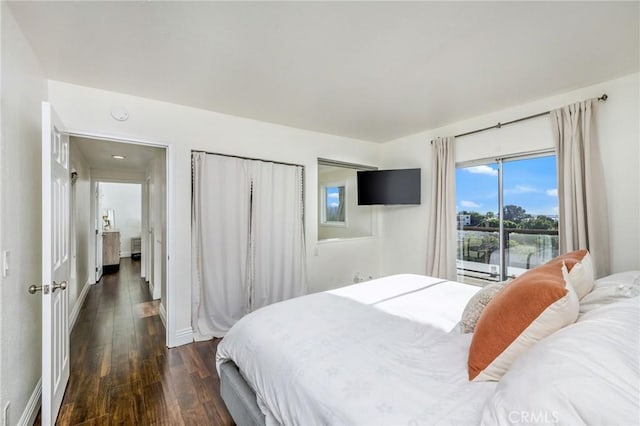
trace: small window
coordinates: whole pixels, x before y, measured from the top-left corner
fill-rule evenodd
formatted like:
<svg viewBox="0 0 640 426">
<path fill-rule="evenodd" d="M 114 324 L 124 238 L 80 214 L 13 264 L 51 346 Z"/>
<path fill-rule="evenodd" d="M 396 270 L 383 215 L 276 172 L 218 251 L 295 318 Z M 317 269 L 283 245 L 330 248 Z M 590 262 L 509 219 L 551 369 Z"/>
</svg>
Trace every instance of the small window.
<svg viewBox="0 0 640 426">
<path fill-rule="evenodd" d="M 372 167 L 350 163 L 345 163 L 332 160 L 318 159 L 317 213 L 317 235 L 318 241 L 332 241 L 373 236 L 376 222 L 376 212 L 374 206 L 361 206 L 357 204 L 357 171 L 362 170 L 376 170 Z"/>
<path fill-rule="evenodd" d="M 323 213 L 322 222 L 323 224 L 336 225 L 345 225 L 346 211 L 346 188 L 344 184 L 340 185 L 324 186 L 323 203 L 324 204 L 322 212 Z"/>
</svg>

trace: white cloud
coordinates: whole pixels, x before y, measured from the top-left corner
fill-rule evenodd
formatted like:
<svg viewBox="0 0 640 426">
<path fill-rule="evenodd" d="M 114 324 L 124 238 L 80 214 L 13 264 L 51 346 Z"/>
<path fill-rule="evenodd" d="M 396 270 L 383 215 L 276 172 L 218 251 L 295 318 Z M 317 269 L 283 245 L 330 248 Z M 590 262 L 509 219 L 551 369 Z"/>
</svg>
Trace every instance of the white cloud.
<svg viewBox="0 0 640 426">
<path fill-rule="evenodd" d="M 546 194 L 549 196 L 557 197 L 558 196 L 558 192 L 557 188 L 552 188 L 554 189 L 550 189 L 546 190 Z"/>
<path fill-rule="evenodd" d="M 532 186 L 524 185 L 516 185 L 514 188 L 505 190 L 505 193 L 510 194 L 519 194 L 532 193 L 536 193 L 540 192 L 540 190 Z"/>
<path fill-rule="evenodd" d="M 477 208 L 481 207 L 481 204 L 478 204 L 472 201 L 466 200 L 461 200 L 460 202 L 460 206 L 466 208 Z"/>
<path fill-rule="evenodd" d="M 339 199 L 339 193 L 328 193 L 327 196 L 329 198 Z"/>
<path fill-rule="evenodd" d="M 498 170 L 492 168 L 486 165 L 482 165 L 478 166 L 470 167 L 463 169 L 470 173 L 475 174 L 481 174 L 493 176 L 497 176 L 498 174 Z"/>
<path fill-rule="evenodd" d="M 333 202 L 329 204 L 329 207 L 333 208 L 337 208 L 339 205 L 339 203 L 335 202 Z"/>
</svg>

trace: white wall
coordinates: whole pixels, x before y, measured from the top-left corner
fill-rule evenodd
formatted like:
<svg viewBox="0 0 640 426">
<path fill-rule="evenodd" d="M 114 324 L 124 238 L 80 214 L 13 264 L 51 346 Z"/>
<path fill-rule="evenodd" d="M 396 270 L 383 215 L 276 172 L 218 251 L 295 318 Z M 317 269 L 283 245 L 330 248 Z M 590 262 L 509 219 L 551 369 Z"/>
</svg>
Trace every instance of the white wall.
<svg viewBox="0 0 640 426">
<path fill-rule="evenodd" d="M 168 189 L 173 198 L 169 200 L 172 217 L 170 224 L 174 239 L 170 262 L 173 266 L 174 293 L 167 291 L 167 308 L 175 311 L 169 312 L 168 325 L 171 345 L 190 341 L 190 263 L 191 149 L 300 164 L 305 166 L 305 229 L 307 240 L 309 287 L 313 291 L 337 287 L 352 282 L 353 276 L 358 271 L 368 275 L 379 275 L 378 246 L 375 238 L 317 247 L 317 158 L 323 158 L 378 166 L 379 145 L 363 141 L 291 128 L 158 101 L 58 82 L 49 81 L 49 98 L 69 131 L 130 139 L 144 140 L 169 145 L 169 160 L 173 168 L 168 170 L 170 185 Z M 117 122 L 109 116 L 112 105 L 122 105 L 130 111 L 129 121 Z M 335 264 L 343 264 L 347 257 L 351 262 L 336 269 Z"/>
<path fill-rule="evenodd" d="M 383 274 L 404 272 L 425 273 L 428 206 L 430 191 L 430 140 L 438 136 L 450 136 L 563 106 L 573 102 L 599 96 L 606 92 L 609 96 L 608 102 L 599 104 L 597 115 L 597 130 L 605 174 L 606 200 L 609 210 L 609 220 L 611 255 L 611 268 L 613 272 L 640 268 L 640 238 L 629 238 L 640 235 L 640 185 L 638 161 L 640 140 L 639 119 L 640 90 L 639 86 L 640 74 L 633 74 L 621 78 L 544 99 L 405 137 L 383 145 L 382 150 L 383 166 L 387 168 L 400 167 L 422 167 L 422 205 L 413 207 L 387 207 L 383 209 L 381 246 Z M 544 116 L 532 120 L 458 139 L 456 143 L 456 160 L 461 161 L 553 147 L 550 117 Z"/>
<path fill-rule="evenodd" d="M 102 215 L 107 210 L 114 210 L 115 216 L 115 225 L 112 224 L 112 230 L 116 230 L 120 232 L 120 257 L 131 257 L 131 238 L 137 237 L 141 237 L 141 215 L 142 197 L 141 184 L 127 183 L 100 182 L 100 210 Z"/>
<path fill-rule="evenodd" d="M 91 180 L 90 171 L 86 160 L 81 152 L 75 144 L 71 140 L 70 147 L 70 161 L 72 169 L 75 169 L 78 174 L 78 178 L 71 188 L 74 193 L 75 201 L 75 212 L 73 213 L 75 220 L 72 226 L 75 231 L 75 279 L 70 282 L 70 286 L 66 290 L 69 294 L 69 311 L 71 314 L 74 310 L 78 310 L 80 306 L 76 307 L 76 303 L 85 285 L 93 283 L 95 277 L 93 271 L 93 263 L 90 263 L 90 254 L 94 249 L 92 235 L 92 222 L 90 214 L 91 192 Z"/>
<path fill-rule="evenodd" d="M 2 1 L 0 5 L 1 15 L 1 62 L 0 79 L 2 92 L 0 168 L 0 249 L 10 251 L 10 270 L 8 276 L 0 280 L 0 409 L 11 403 L 4 424 L 17 425 L 40 378 L 41 362 L 41 295 L 29 295 L 26 288 L 32 284 L 40 284 L 41 278 L 41 102 L 46 97 L 46 86 L 38 61 L 19 28 L 6 3 Z"/>
</svg>

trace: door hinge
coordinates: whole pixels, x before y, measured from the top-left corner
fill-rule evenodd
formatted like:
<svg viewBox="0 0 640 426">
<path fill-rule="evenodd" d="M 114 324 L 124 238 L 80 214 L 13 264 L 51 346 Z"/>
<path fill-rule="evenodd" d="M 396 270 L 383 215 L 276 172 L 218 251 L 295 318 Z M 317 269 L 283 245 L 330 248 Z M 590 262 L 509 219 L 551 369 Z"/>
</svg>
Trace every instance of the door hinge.
<svg viewBox="0 0 640 426">
<path fill-rule="evenodd" d="M 99 234 L 99 230 L 97 228 L 95 231 L 96 236 L 97 235 Z"/>
<path fill-rule="evenodd" d="M 95 272 L 98 272 L 98 267 L 95 267 Z"/>
</svg>

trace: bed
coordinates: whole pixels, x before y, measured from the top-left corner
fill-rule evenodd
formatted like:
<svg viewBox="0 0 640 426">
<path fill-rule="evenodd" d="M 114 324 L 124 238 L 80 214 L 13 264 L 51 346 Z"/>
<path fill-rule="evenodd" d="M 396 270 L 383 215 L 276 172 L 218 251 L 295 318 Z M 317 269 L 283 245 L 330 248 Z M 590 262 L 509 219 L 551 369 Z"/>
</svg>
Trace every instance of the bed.
<svg viewBox="0 0 640 426">
<path fill-rule="evenodd" d="M 640 419 L 640 375 L 638 366 L 640 326 L 639 300 L 640 272 L 629 272 L 599 280 L 580 308 L 578 321 L 538 343 L 517 359 L 501 381 L 469 381 L 467 357 L 473 334 L 462 334 L 457 326 L 468 302 L 481 288 L 420 275 L 395 275 L 325 292 L 313 294 L 268 306 L 246 316 L 233 327 L 219 345 L 216 357 L 222 397 L 238 425 L 308 425 L 321 424 L 398 425 L 456 425 L 512 423 L 539 424 L 608 423 L 637 424 Z M 606 344 L 592 337 L 607 335 Z M 558 379 L 558 372 L 570 372 L 568 377 Z M 588 353 L 599 354 L 599 360 L 589 359 Z M 545 381 L 555 383 L 550 391 Z M 534 382 L 540 389 L 530 388 Z"/>
</svg>

